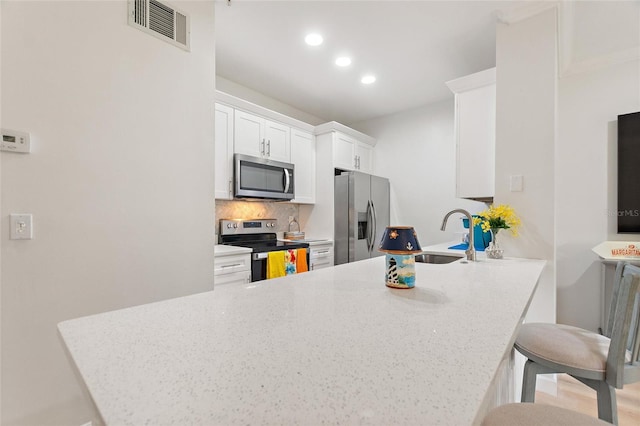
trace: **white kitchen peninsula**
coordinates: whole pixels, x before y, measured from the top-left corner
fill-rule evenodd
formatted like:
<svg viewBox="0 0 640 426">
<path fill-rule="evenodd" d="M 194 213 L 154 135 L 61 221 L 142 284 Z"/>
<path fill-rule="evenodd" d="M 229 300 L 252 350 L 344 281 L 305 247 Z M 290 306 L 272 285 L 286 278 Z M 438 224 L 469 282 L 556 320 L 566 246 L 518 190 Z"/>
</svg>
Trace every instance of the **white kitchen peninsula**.
<svg viewBox="0 0 640 426">
<path fill-rule="evenodd" d="M 173 424 L 229 425 L 234 424 L 428 424 L 477 425 L 493 402 L 495 387 L 541 273 L 545 261 L 509 259 L 442 265 L 416 264 L 416 288 L 412 290 L 392 290 L 384 286 L 384 258 L 378 258 L 261 282 L 223 286 L 209 292 L 62 322 L 59 326 L 60 334 L 106 425 Z"/>
</svg>

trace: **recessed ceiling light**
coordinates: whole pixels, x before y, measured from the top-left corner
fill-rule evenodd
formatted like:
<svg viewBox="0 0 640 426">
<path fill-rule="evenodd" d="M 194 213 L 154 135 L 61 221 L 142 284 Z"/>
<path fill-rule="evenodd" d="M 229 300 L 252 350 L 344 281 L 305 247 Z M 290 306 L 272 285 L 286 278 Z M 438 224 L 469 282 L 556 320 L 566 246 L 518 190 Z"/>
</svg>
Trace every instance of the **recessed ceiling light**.
<svg viewBox="0 0 640 426">
<path fill-rule="evenodd" d="M 305 42 L 309 45 L 312 46 L 317 46 L 323 43 L 323 38 L 320 34 L 314 33 L 310 33 L 312 34 L 308 34 L 305 38 Z"/>
<path fill-rule="evenodd" d="M 335 62 L 335 64 L 341 67 L 345 67 L 350 65 L 351 63 L 351 59 L 348 57 L 338 57 Z"/>
<path fill-rule="evenodd" d="M 376 77 L 373 75 L 366 75 L 362 77 L 361 82 L 364 84 L 370 84 L 376 81 Z"/>
</svg>

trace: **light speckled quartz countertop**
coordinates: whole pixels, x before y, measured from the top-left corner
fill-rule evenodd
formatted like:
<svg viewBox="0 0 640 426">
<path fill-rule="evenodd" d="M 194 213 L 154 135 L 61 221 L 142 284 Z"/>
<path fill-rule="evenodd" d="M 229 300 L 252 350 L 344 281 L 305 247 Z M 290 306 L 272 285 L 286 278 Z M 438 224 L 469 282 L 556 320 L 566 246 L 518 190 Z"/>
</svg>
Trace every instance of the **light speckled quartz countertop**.
<svg viewBox="0 0 640 426">
<path fill-rule="evenodd" d="M 245 425 L 250 424 L 297 425 L 340 424 L 405 425 L 468 425 L 478 423 L 500 364 L 510 349 L 544 265 L 545 261 L 509 259 L 442 265 L 416 264 L 416 289 L 395 291 L 384 286 L 384 256 L 298 275 L 248 284 L 219 287 L 214 291 L 62 322 L 58 329 L 78 370 L 105 422 L 110 425 Z"/>
<path fill-rule="evenodd" d="M 214 246 L 214 256 L 226 256 L 242 254 L 248 254 L 252 252 L 251 248 L 236 246 L 218 244 Z"/>
</svg>

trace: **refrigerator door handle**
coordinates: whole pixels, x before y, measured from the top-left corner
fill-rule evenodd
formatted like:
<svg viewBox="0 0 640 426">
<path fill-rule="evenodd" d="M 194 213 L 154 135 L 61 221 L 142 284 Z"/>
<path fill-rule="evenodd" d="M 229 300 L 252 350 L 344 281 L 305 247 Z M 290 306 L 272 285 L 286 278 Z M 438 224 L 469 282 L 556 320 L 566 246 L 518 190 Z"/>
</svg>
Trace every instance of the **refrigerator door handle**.
<svg viewBox="0 0 640 426">
<path fill-rule="evenodd" d="M 367 202 L 366 218 L 367 222 L 367 228 L 366 239 L 367 249 L 370 254 L 371 251 L 371 230 L 372 220 L 371 207 L 371 203 L 369 199 Z"/>
<path fill-rule="evenodd" d="M 375 206 L 372 200 L 371 203 L 371 207 L 373 222 L 373 224 L 371 232 L 372 235 L 371 240 L 371 249 L 370 251 L 372 252 L 374 248 L 376 243 L 375 238 L 376 240 L 377 226 L 377 218 Z"/>
</svg>

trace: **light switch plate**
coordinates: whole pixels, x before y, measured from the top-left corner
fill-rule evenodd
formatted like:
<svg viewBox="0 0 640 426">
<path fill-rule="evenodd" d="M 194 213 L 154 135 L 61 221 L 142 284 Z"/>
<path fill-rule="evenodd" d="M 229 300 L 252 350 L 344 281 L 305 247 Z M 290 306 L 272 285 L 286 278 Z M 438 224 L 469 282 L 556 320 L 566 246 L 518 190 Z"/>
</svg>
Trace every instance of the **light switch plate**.
<svg viewBox="0 0 640 426">
<path fill-rule="evenodd" d="M 510 191 L 513 192 L 519 192 L 523 191 L 523 176 L 521 175 L 511 175 L 510 178 Z"/>
<path fill-rule="evenodd" d="M 10 239 L 14 240 L 27 239 L 33 239 L 33 225 L 32 214 L 10 214 Z"/>
</svg>

